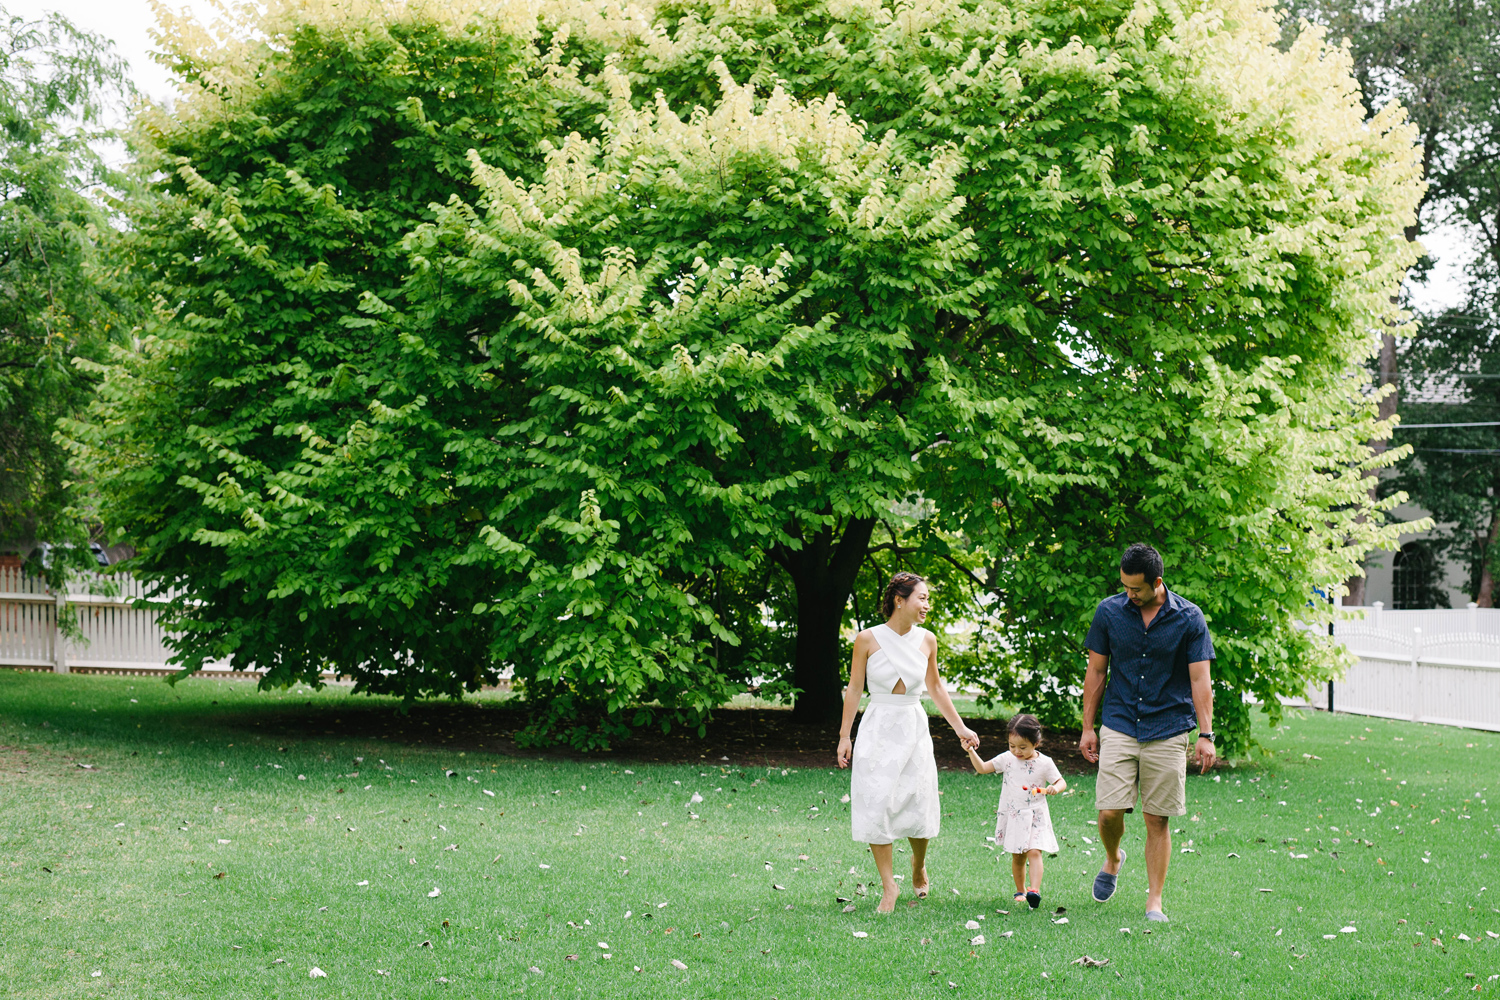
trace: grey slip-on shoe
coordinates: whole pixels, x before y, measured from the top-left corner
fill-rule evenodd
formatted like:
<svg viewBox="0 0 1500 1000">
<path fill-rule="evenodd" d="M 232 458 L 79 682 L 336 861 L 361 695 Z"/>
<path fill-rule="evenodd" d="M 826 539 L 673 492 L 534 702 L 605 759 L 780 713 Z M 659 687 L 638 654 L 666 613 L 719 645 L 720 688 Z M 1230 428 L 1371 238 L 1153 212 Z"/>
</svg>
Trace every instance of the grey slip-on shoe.
<svg viewBox="0 0 1500 1000">
<path fill-rule="evenodd" d="M 1114 895 L 1117 885 L 1118 874 L 1112 875 L 1105 872 L 1101 869 L 1094 880 L 1092 893 L 1094 900 L 1101 903 L 1106 902 Z M 1118 850 L 1121 870 L 1126 859 L 1126 853 L 1122 847 Z"/>
</svg>

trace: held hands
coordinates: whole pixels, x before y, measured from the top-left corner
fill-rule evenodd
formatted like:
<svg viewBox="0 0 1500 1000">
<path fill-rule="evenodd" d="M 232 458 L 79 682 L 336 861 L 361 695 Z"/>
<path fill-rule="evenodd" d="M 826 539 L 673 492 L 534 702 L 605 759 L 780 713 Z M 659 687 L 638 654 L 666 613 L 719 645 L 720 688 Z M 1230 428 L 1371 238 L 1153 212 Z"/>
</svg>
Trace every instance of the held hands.
<svg viewBox="0 0 1500 1000">
<path fill-rule="evenodd" d="M 1098 735 L 1091 727 L 1084 730 L 1079 742 L 1079 748 L 1083 757 L 1091 763 L 1097 763 L 1099 758 Z"/>
<path fill-rule="evenodd" d="M 852 757 L 852 739 L 848 736 L 841 736 L 838 745 L 836 755 L 839 768 L 844 769 L 848 768 Z"/>
<path fill-rule="evenodd" d="M 980 744 L 980 737 L 972 730 L 965 726 L 960 726 L 954 730 L 964 748 L 971 751 L 977 749 Z"/>
<path fill-rule="evenodd" d="M 1206 774 L 1216 763 L 1216 751 L 1215 744 L 1207 739 L 1199 738 L 1196 744 L 1195 759 L 1200 765 L 1200 774 Z"/>
</svg>

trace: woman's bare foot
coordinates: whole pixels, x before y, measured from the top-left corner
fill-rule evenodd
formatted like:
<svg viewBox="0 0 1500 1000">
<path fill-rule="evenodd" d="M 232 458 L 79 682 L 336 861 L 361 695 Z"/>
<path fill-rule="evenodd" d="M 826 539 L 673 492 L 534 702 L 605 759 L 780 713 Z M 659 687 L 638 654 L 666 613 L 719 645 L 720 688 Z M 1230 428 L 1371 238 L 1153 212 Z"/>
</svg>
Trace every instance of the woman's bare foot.
<svg viewBox="0 0 1500 1000">
<path fill-rule="evenodd" d="M 912 885 L 918 899 L 926 899 L 929 893 L 930 884 L 925 865 L 919 869 L 914 868 L 912 876 Z"/>
<path fill-rule="evenodd" d="M 899 896 L 899 889 L 894 882 L 884 885 L 882 896 L 880 902 L 877 907 L 877 913 L 893 913 L 896 901 Z"/>
</svg>

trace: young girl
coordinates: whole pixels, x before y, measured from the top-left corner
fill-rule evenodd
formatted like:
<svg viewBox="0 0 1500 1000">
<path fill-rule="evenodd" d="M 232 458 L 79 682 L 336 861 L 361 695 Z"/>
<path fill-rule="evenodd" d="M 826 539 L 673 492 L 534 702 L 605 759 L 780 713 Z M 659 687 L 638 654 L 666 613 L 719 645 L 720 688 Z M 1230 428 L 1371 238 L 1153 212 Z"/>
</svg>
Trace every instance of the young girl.
<svg viewBox="0 0 1500 1000">
<path fill-rule="evenodd" d="M 1037 748 L 1041 740 L 1041 725 L 1033 715 L 1021 714 L 1013 718 L 1008 725 L 1009 750 L 988 761 L 981 760 L 971 747 L 968 752 L 972 765 L 979 774 L 1002 773 L 1003 780 L 995 831 L 995 843 L 1011 854 L 1016 903 L 1024 900 L 1033 910 L 1040 906 L 1043 869 L 1043 852 L 1056 854 L 1059 850 L 1045 797 L 1066 791 L 1067 785 L 1052 759 L 1040 753 Z M 1026 878 L 1028 862 L 1030 866 L 1030 883 Z"/>
</svg>

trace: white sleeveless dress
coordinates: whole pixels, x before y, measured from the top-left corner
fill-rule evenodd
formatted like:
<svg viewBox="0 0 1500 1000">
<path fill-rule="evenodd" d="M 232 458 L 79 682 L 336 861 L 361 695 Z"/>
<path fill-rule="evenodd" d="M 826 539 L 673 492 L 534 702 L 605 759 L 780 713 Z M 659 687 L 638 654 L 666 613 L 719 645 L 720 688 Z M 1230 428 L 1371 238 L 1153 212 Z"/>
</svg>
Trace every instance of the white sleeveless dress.
<svg viewBox="0 0 1500 1000">
<path fill-rule="evenodd" d="M 870 698 L 859 727 L 853 753 L 851 783 L 851 815 L 853 840 L 870 844 L 889 844 L 901 838 L 933 838 L 939 833 L 941 812 L 937 772 L 928 717 L 920 703 L 928 665 L 923 643 L 928 631 L 914 626 L 904 637 L 882 623 L 871 630 L 880 648 L 867 660 L 866 677 Z M 890 693 L 900 680 L 905 682 L 905 693 Z"/>
</svg>

